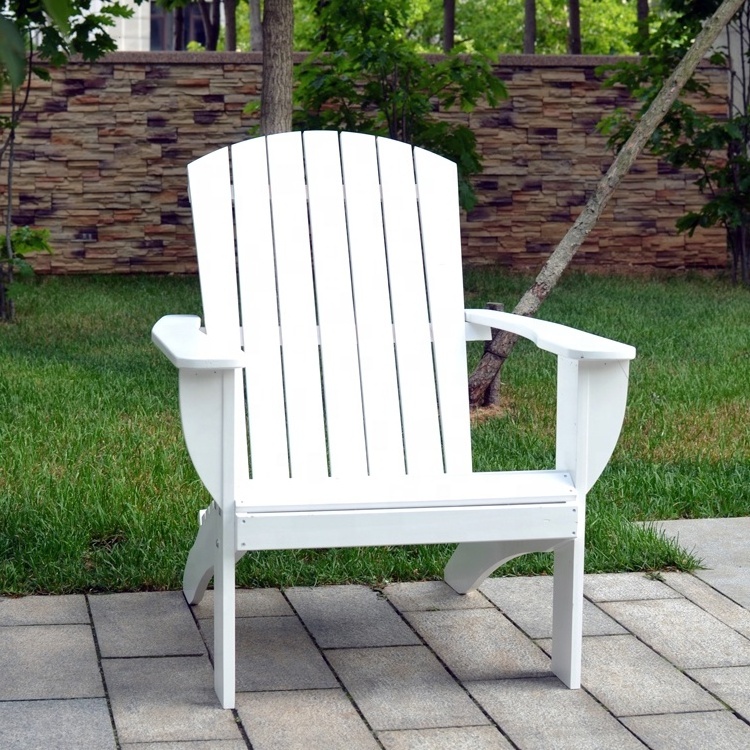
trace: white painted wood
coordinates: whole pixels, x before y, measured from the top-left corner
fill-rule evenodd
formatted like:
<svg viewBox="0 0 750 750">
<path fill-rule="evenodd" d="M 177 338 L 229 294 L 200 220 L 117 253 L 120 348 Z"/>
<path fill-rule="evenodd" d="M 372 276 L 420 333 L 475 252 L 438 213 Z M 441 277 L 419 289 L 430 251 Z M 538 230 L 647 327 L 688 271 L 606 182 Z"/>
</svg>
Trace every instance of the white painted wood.
<svg viewBox="0 0 750 750">
<path fill-rule="evenodd" d="M 331 477 L 367 476 L 367 465 L 356 328 L 355 323 L 338 133 L 332 132 L 304 132 L 305 169 L 308 188 L 315 284 L 325 401 L 325 412 Z"/>
<path fill-rule="evenodd" d="M 208 336 L 200 327 L 200 317 L 191 315 L 169 315 L 161 318 L 152 328 L 152 341 L 177 368 L 204 369 L 241 368 L 247 364 L 247 358 L 238 344 L 226 342 L 221 336 Z"/>
<path fill-rule="evenodd" d="M 236 560 L 249 550 L 342 546 L 460 543 L 444 574 L 457 591 L 472 590 L 498 565 L 520 553 L 555 550 L 552 667 L 569 687 L 580 686 L 585 495 L 608 461 L 622 426 L 632 347 L 547 322 L 491 311 L 462 311 L 455 172 L 445 160 L 403 145 L 359 134 L 305 134 L 305 159 L 301 134 L 282 134 L 232 147 L 231 163 L 236 204 L 232 213 L 229 154 L 225 148 L 193 163 L 189 169 L 206 323 L 205 332 L 195 316 L 167 316 L 153 328 L 153 341 L 179 369 L 182 425 L 191 458 L 214 501 L 205 513 L 185 570 L 184 589 L 189 602 L 199 601 L 213 573 L 215 593 L 215 688 L 223 707 L 234 707 L 235 675 L 234 588 Z M 556 470 L 549 471 L 470 473 L 464 339 L 486 339 L 491 327 L 509 329 L 559 356 Z M 253 477 L 248 473 L 246 403 L 252 447 Z"/>
<path fill-rule="evenodd" d="M 376 147 L 374 138 L 361 134 L 341 133 L 340 142 L 353 293 L 357 328 L 361 386 L 367 449 L 368 469 L 371 476 L 391 476 L 405 473 L 404 453 L 387 267 Z"/>
<path fill-rule="evenodd" d="M 570 502 L 578 495 L 569 473 L 553 471 L 520 471 L 516 472 L 484 472 L 480 473 L 405 477 L 309 480 L 292 479 L 277 482 L 253 480 L 239 493 L 243 499 L 239 504 L 239 510 L 253 513 L 303 510 L 332 510 L 378 508 L 431 507 L 489 505 L 516 503 L 531 503 Z"/>
<path fill-rule="evenodd" d="M 237 547 L 242 550 L 284 549 L 340 547 L 440 543 L 525 539 L 530 536 L 536 539 L 549 539 L 561 543 L 573 537 L 578 528 L 578 508 L 573 504 L 559 503 L 478 507 L 426 508 L 293 512 L 287 513 L 237 513 Z"/>
<path fill-rule="evenodd" d="M 465 310 L 465 320 L 469 323 L 506 330 L 515 333 L 531 340 L 540 348 L 568 358 L 577 359 L 629 360 L 635 358 L 635 348 L 612 340 L 548 321 L 491 310 Z"/>
<path fill-rule="evenodd" d="M 291 476 L 301 478 L 322 477 L 328 474 L 315 307 L 301 133 L 284 133 L 268 137 L 267 143 L 278 293 L 279 316 L 282 333 L 282 352 Z"/>
<path fill-rule="evenodd" d="M 203 314 L 206 331 L 211 335 L 232 344 L 239 344 L 239 306 L 236 276 L 234 230 L 228 148 L 222 148 L 188 164 L 188 178 L 197 255 L 200 268 L 200 280 Z"/>
<path fill-rule="evenodd" d="M 481 542 L 466 542 L 459 544 L 446 566 L 444 573 L 444 581 L 458 593 L 464 594 L 475 590 L 496 569 L 510 560 L 521 555 L 536 552 L 550 552 L 559 541 L 523 539 L 521 540 Z"/>
<path fill-rule="evenodd" d="M 434 362 L 445 469 L 448 473 L 470 473 L 472 464 L 469 422 L 468 380 L 466 367 L 465 326 L 462 313 L 464 303 L 462 280 L 460 224 L 456 168 L 452 162 L 417 147 L 413 152 L 419 199 L 419 211 L 430 322 L 432 333 Z"/>
<path fill-rule="evenodd" d="M 583 609 L 584 549 L 584 525 L 581 521 L 575 540 L 560 545 L 555 551 L 553 578 L 553 624 L 552 647 L 552 670 L 566 686 L 572 689 L 580 689 L 581 679 L 582 625 Z M 585 517 L 582 512 L 581 520 Z"/>
<path fill-rule="evenodd" d="M 425 476 L 444 470 L 435 385 L 435 378 L 427 304 L 414 171 L 411 147 L 406 144 L 381 138 L 376 141 L 383 198 L 383 212 L 391 303 L 395 335 L 397 365 L 407 474 Z"/>
<path fill-rule="evenodd" d="M 188 604 L 197 604 L 202 600 L 209 582 L 213 576 L 215 561 L 216 545 L 218 538 L 218 529 L 217 525 L 218 515 L 215 507 L 211 506 L 204 513 L 202 521 L 199 527 L 198 534 L 188 556 L 183 577 L 183 591 Z"/>
<path fill-rule="evenodd" d="M 241 309 L 244 349 L 249 355 L 245 372 L 248 421 L 253 477 L 289 477 L 289 465 L 281 356 L 274 247 L 266 147 L 265 139 L 250 139 L 232 147 L 231 152 L 236 224 L 238 277 L 242 303 Z"/>
</svg>

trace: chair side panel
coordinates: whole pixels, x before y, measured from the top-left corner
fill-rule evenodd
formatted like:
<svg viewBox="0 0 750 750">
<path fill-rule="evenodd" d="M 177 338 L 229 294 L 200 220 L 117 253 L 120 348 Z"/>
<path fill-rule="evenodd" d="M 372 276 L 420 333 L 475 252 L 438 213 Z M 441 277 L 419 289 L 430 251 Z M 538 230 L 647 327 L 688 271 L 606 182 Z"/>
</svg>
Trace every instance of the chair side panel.
<svg viewBox="0 0 750 750">
<path fill-rule="evenodd" d="M 191 204 L 199 268 L 204 321 L 207 332 L 213 336 L 225 337 L 234 344 L 240 345 L 239 320 L 239 306 L 235 259 L 235 244 L 228 148 L 223 148 L 188 164 L 188 174 Z"/>
<path fill-rule="evenodd" d="M 447 473 L 468 473 L 472 468 L 465 334 L 458 193 L 455 163 L 417 147 L 413 152 L 419 197 L 419 207 L 429 313 L 432 330 L 434 359 L 445 467 Z"/>
<path fill-rule="evenodd" d="M 340 142 L 354 305 L 357 328 L 361 386 L 369 472 L 372 477 L 405 474 L 404 452 L 386 257 L 380 187 L 375 139 L 363 134 L 341 133 Z"/>
<path fill-rule="evenodd" d="M 303 134 L 315 287 L 324 391 L 325 417 L 331 477 L 367 476 L 367 468 L 356 329 L 354 311 L 338 133 L 330 132 L 308 132 Z"/>
<path fill-rule="evenodd" d="M 429 322 L 412 150 L 407 144 L 381 138 L 377 140 L 379 166 L 383 197 L 383 214 L 389 279 L 405 450 L 408 474 L 431 474 L 444 471 L 438 413 L 430 328 Z"/>
<path fill-rule="evenodd" d="M 282 357 L 291 476 L 300 478 L 328 476 L 317 327 L 301 133 L 283 133 L 266 138 L 271 198 L 279 316 L 282 340 Z"/>
<path fill-rule="evenodd" d="M 231 154 L 237 240 L 237 260 L 245 350 L 250 354 L 245 373 L 245 380 L 253 478 L 289 478 L 289 468 L 277 298 L 276 279 L 266 145 L 265 138 L 247 140 L 232 147 Z"/>
</svg>

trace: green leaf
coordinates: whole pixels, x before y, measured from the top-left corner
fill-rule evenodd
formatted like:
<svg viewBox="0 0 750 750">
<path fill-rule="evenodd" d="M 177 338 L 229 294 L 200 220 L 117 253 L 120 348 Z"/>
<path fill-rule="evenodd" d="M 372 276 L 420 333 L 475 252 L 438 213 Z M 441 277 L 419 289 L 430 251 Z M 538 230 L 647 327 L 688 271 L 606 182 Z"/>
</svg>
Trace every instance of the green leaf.
<svg viewBox="0 0 750 750">
<path fill-rule="evenodd" d="M 69 31 L 69 20 L 73 13 L 73 7 L 70 0 L 43 0 L 43 4 L 46 11 L 57 27 L 66 35 Z"/>
<path fill-rule="evenodd" d="M 25 67 L 26 57 L 25 46 L 21 35 L 15 24 L 5 17 L 0 16 L 0 68 L 5 68 L 12 87 L 17 89 L 25 79 Z"/>
</svg>

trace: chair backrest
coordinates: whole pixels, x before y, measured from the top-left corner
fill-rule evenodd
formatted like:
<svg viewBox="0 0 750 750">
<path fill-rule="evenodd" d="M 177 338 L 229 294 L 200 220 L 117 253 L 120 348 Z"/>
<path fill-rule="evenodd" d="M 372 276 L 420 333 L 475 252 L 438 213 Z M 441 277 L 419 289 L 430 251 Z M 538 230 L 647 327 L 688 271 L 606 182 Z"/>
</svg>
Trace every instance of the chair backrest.
<svg viewBox="0 0 750 750">
<path fill-rule="evenodd" d="M 459 214 L 455 165 L 446 159 L 399 142 L 354 133 L 306 132 L 254 138 L 210 154 L 188 165 L 189 181 L 199 265 L 205 327 L 210 335 L 241 341 L 251 356 L 245 375 L 252 477 L 265 479 L 421 475 L 471 472 Z"/>
</svg>

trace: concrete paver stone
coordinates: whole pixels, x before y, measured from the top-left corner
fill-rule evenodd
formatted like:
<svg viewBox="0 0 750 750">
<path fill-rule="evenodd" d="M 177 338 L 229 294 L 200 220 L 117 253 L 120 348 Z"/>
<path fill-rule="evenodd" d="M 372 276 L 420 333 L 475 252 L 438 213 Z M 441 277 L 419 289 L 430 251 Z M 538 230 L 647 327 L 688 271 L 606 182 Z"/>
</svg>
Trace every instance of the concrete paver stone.
<svg viewBox="0 0 750 750">
<path fill-rule="evenodd" d="M 247 750 L 248 746 L 244 740 L 212 740 L 208 741 L 165 742 L 129 743 L 122 746 L 122 750 Z"/>
<path fill-rule="evenodd" d="M 728 750 L 746 750 L 750 745 L 750 727 L 727 711 L 712 712 L 669 714 L 657 716 L 644 716 L 622 718 L 623 723 L 649 746 L 653 750 Z"/>
<path fill-rule="evenodd" d="M 523 750 L 644 750 L 644 745 L 635 738 L 603 707 L 584 691 L 567 689 L 557 678 L 543 678 L 466 683 L 467 689 L 517 746 Z"/>
<path fill-rule="evenodd" d="M 347 586 L 327 586 L 311 588 L 290 588 L 284 592 L 320 648 L 355 648 L 379 646 L 419 645 L 419 639 L 394 610 L 383 596 L 364 586 L 351 585 Z"/>
<path fill-rule="evenodd" d="M 662 575 L 667 584 L 691 601 L 746 637 L 750 637 L 750 612 L 706 583 L 695 576 L 687 573 L 666 572 Z"/>
<path fill-rule="evenodd" d="M 480 591 L 532 639 L 550 638 L 552 634 L 552 596 L 553 580 L 549 575 L 536 577 L 512 577 L 488 579 L 480 586 Z M 583 616 L 583 635 L 625 634 L 625 629 L 590 601 L 584 599 Z"/>
<path fill-rule="evenodd" d="M 635 573 L 593 574 L 584 577 L 584 595 L 595 602 L 600 602 L 678 598 L 682 598 L 680 594 L 661 581 L 640 572 Z"/>
<path fill-rule="evenodd" d="M 92 616 L 102 657 L 188 656 L 205 654 L 205 647 L 196 628 L 190 609 L 181 592 L 144 592 L 94 595 L 89 597 Z"/>
<path fill-rule="evenodd" d="M 512 750 L 512 746 L 508 741 L 495 727 L 487 726 L 475 727 L 445 728 L 414 730 L 388 731 L 379 733 L 378 738 L 386 750 Z"/>
<path fill-rule="evenodd" d="M 513 677 L 551 675 L 550 659 L 495 608 L 489 609 L 404 613 L 408 620 L 459 680 L 486 680 Z"/>
<path fill-rule="evenodd" d="M 687 519 L 655 522 L 654 527 L 669 536 L 675 537 L 681 546 L 701 559 L 706 568 L 730 567 L 735 568 L 750 568 L 750 555 L 748 549 L 748 539 L 750 539 L 750 517 L 739 518 Z"/>
<path fill-rule="evenodd" d="M 339 687 L 338 682 L 300 622 L 296 617 L 256 617 L 252 618 L 237 618 L 236 623 L 236 686 L 238 691 L 294 690 Z M 213 619 L 200 620 L 200 625 L 213 655 Z"/>
<path fill-rule="evenodd" d="M 750 568 L 746 567 L 740 568 L 722 567 L 709 570 L 698 570 L 694 572 L 696 576 L 718 590 L 723 594 L 744 607 L 750 609 Z"/>
<path fill-rule="evenodd" d="M 488 724 L 487 719 L 429 651 L 421 646 L 329 650 L 326 654 L 333 668 L 372 728 L 377 731 L 385 730 L 467 726 Z"/>
<path fill-rule="evenodd" d="M 341 689 L 316 690 L 243 693 L 238 696 L 237 705 L 238 713 L 254 750 L 378 750 L 378 745 L 367 726 Z"/>
<path fill-rule="evenodd" d="M 584 686 L 616 716 L 711 710 L 722 710 L 722 705 L 671 664 L 633 636 L 614 636 L 590 637 L 584 638 L 582 669 Z"/>
<path fill-rule="evenodd" d="M 477 591 L 463 595 L 455 592 L 449 585 L 442 581 L 426 581 L 409 583 L 393 583 L 386 586 L 382 592 L 400 612 L 415 611 L 427 611 L 484 608 L 489 608 L 493 606 L 482 594 Z"/>
<path fill-rule="evenodd" d="M 37 626 L 11 626 L 0 628 L 0 700 L 70 699 L 103 697 L 105 694 L 98 663 L 91 627 L 87 625 L 41 625 Z"/>
<path fill-rule="evenodd" d="M 268 588 L 266 589 L 239 589 L 235 592 L 236 598 L 235 609 L 236 617 L 290 616 L 294 614 L 280 590 Z M 207 590 L 201 602 L 191 608 L 196 619 L 202 619 L 213 618 L 214 590 Z"/>
<path fill-rule="evenodd" d="M 693 668 L 750 665 L 750 641 L 696 605 L 684 599 L 663 599 L 661 600 L 610 602 L 601 604 L 602 608 L 655 650 L 679 668 Z"/>
<path fill-rule="evenodd" d="M 0 597 L 0 626 L 6 626 L 56 624 L 85 624 L 90 625 L 90 619 L 84 595 L 65 595 L 63 596 L 30 596 L 15 598 L 6 598 Z"/>
<path fill-rule="evenodd" d="M 5 750 L 115 750 L 116 742 L 105 698 L 89 699 L 16 701 L 0 702 L 0 748 Z"/>
<path fill-rule="evenodd" d="M 241 736 L 231 711 L 222 710 L 214 691 L 212 669 L 206 657 L 168 657 L 152 658 L 104 659 L 102 664 L 110 698 L 111 707 L 119 738 L 122 743 L 214 740 L 223 739 L 240 740 Z"/>
<path fill-rule="evenodd" d="M 746 721 L 750 722 L 750 667 L 727 667 L 723 668 L 696 669 L 687 671 L 689 675 L 743 717 Z"/>
</svg>

